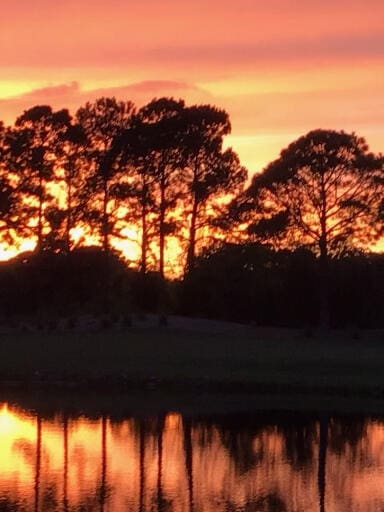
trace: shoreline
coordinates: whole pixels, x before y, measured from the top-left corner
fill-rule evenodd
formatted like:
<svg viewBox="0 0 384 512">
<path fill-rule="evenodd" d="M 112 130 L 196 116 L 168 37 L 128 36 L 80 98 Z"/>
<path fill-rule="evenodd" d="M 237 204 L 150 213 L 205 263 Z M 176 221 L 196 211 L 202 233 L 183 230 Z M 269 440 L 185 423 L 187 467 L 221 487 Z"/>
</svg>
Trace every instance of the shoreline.
<svg viewBox="0 0 384 512">
<path fill-rule="evenodd" d="M 8 381 L 0 380 L 0 401 L 12 403 L 38 413 L 47 413 L 51 415 L 67 411 L 73 414 L 107 414 L 113 416 L 128 415 L 162 414 L 172 411 L 188 416 L 262 413 L 293 413 L 313 415 L 321 414 L 338 415 L 384 415 L 384 389 L 362 389 L 357 394 L 355 390 L 343 388 L 306 388 L 302 386 L 278 386 L 271 384 L 263 384 L 248 386 L 244 383 L 233 385 L 218 383 L 203 386 L 198 383 L 158 383 L 154 385 L 150 381 L 146 386 L 141 383 L 110 381 L 105 386 L 105 379 L 84 382 L 84 379 L 78 382 L 61 380 L 29 381 Z"/>
<path fill-rule="evenodd" d="M 135 395 L 138 401 L 148 400 L 156 410 L 154 397 L 158 396 L 161 404 L 172 403 L 172 397 L 177 397 L 176 404 L 183 409 L 183 396 L 190 398 L 198 406 L 199 397 L 205 397 L 207 409 L 219 403 L 238 408 L 233 397 L 237 397 L 245 409 L 274 403 L 280 411 L 287 404 L 295 409 L 309 409 L 327 403 L 334 409 L 341 408 L 366 410 L 365 404 L 371 403 L 375 411 L 384 411 L 384 379 L 381 374 L 384 358 L 383 331 L 363 331 L 359 340 L 344 332 L 319 333 L 309 338 L 297 329 L 262 328 L 172 317 L 169 326 L 160 328 L 148 322 L 145 327 L 131 327 L 121 331 L 110 329 L 97 332 L 23 332 L 3 333 L 0 337 L 0 399 L 9 395 L 68 395 L 69 400 L 75 400 L 77 395 L 104 395 L 106 403 L 118 395 L 125 401 Z"/>
</svg>

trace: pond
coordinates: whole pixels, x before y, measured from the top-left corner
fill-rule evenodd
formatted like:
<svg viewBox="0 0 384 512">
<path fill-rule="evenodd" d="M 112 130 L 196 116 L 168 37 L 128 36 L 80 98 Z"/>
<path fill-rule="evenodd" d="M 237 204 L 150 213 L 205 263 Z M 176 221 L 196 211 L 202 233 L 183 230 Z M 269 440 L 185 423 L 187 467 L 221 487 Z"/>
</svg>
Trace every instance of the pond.
<svg viewBox="0 0 384 512">
<path fill-rule="evenodd" d="M 286 413 L 257 412 L 244 414 L 184 415 L 172 410 L 165 413 L 129 415 L 70 413 L 59 410 L 42 415 L 15 403 L 0 403 L 0 511 L 69 511 L 108 511 L 241 512 L 331 512 L 384 511 L 384 420 L 378 417 L 321 415 Z"/>
</svg>

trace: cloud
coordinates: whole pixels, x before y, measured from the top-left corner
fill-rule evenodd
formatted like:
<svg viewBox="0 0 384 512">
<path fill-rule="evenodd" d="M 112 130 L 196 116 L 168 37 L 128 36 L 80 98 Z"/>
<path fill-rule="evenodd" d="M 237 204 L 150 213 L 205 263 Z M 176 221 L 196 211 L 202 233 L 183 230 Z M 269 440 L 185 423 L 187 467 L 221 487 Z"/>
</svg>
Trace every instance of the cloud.
<svg viewBox="0 0 384 512">
<path fill-rule="evenodd" d="M 204 91 L 196 86 L 196 85 L 185 82 L 166 80 L 147 80 L 135 83 L 116 87 L 111 87 L 103 89 L 97 89 L 92 93 L 98 95 L 112 94 L 114 96 L 128 95 L 131 94 L 135 96 L 140 95 L 149 95 L 152 97 L 155 95 L 168 95 L 178 93 L 193 92 L 197 94 L 209 94 Z M 88 92 L 84 93 L 88 95 Z"/>
<path fill-rule="evenodd" d="M 148 52 L 147 59 L 182 61 L 186 64 L 190 63 L 199 62 L 203 65 L 212 61 L 215 65 L 229 63 L 234 69 L 245 64 L 256 67 L 260 64 L 274 65 L 276 63 L 300 63 L 305 62 L 310 65 L 323 61 L 327 63 L 366 59 L 384 59 L 384 32 L 374 34 L 325 36 L 313 38 L 286 39 L 282 36 L 273 41 L 260 41 L 256 43 L 244 44 L 199 45 L 156 48 Z"/>
<path fill-rule="evenodd" d="M 127 40 L 118 45 L 100 40 L 92 42 L 81 42 L 76 46 L 57 44 L 53 49 L 48 45 L 38 49 L 32 46 L 14 54 L 10 52 L 0 54 L 0 67 L 6 68 L 35 66 L 42 68 L 65 68 L 102 67 L 107 69 L 117 66 L 132 70 L 178 69 L 184 75 L 190 75 L 192 65 L 203 71 L 220 68 L 234 71 L 245 66 L 259 67 L 261 69 L 278 64 L 306 63 L 308 65 L 314 65 L 320 61 L 327 62 L 361 61 L 365 59 L 376 60 L 384 58 L 384 31 L 355 33 L 318 34 L 314 36 L 299 34 L 294 36 L 281 33 L 274 38 L 262 37 L 242 41 L 232 39 L 210 42 L 191 41 L 189 44 L 184 41 L 174 42 L 159 41 L 155 44 L 133 45 Z"/>
<path fill-rule="evenodd" d="M 79 83 L 75 81 L 66 84 L 62 84 L 50 86 L 45 87 L 32 90 L 17 96 L 11 97 L 10 101 L 32 101 L 53 98 L 54 99 L 59 98 L 72 97 L 72 96 L 80 93 Z M 0 103 L 9 101 L 7 99 L 0 100 Z"/>
<path fill-rule="evenodd" d="M 294 86 L 300 85 L 299 90 L 284 91 L 284 87 L 279 91 L 241 94 L 234 84 L 232 94 L 220 95 L 212 85 L 210 93 L 192 83 L 169 80 L 149 80 L 113 87 L 84 90 L 77 81 L 40 88 L 15 97 L 0 99 L 0 118 L 10 125 L 25 109 L 38 104 L 50 104 L 55 109 L 68 108 L 73 114 L 78 107 L 101 96 L 113 96 L 121 100 L 131 100 L 139 107 L 155 97 L 168 96 L 185 99 L 187 103 L 209 103 L 225 109 L 229 112 L 234 135 L 228 139 L 228 144 L 234 144 L 234 149 L 238 151 L 243 162 L 251 171 L 262 168 L 266 163 L 277 156 L 280 149 L 297 137 L 314 128 L 344 129 L 348 131 L 356 131 L 359 135 L 366 136 L 374 151 L 382 151 L 382 140 L 384 121 L 384 99 L 381 78 L 372 79 L 367 85 L 364 80 L 360 84 L 354 74 L 348 76 L 348 83 L 354 85 L 349 89 L 343 87 L 344 83 L 339 81 L 337 75 L 332 84 L 327 74 L 320 83 L 321 73 L 314 78 L 317 89 L 305 74 L 295 78 Z M 368 67 L 369 75 L 375 76 L 377 69 Z M 310 90 L 304 90 L 308 84 Z"/>
<path fill-rule="evenodd" d="M 166 80 L 149 80 L 120 86 L 87 90 L 83 90 L 78 82 L 74 81 L 66 84 L 61 84 L 35 89 L 20 95 L 8 98 L 0 99 L 0 118 L 8 124 L 13 122 L 18 115 L 32 106 L 40 104 L 50 104 L 54 109 L 67 108 L 73 113 L 82 105 L 88 101 L 92 101 L 103 96 L 113 96 L 120 100 L 129 100 L 134 102 L 137 106 L 141 106 L 155 97 L 168 96 L 181 97 L 190 103 L 210 101 L 210 94 L 194 85 L 185 82 Z"/>
</svg>

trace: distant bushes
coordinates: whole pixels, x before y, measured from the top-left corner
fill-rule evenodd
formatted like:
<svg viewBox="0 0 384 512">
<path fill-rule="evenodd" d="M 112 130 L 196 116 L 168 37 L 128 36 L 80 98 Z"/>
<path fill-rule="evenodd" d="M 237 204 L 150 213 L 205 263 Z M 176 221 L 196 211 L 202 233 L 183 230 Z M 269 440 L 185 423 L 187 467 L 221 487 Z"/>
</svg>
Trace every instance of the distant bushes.
<svg viewBox="0 0 384 512">
<path fill-rule="evenodd" d="M 105 253 L 98 247 L 79 248 L 69 254 L 39 253 L 22 254 L 12 260 L 0 264 L 0 305 L 3 322 L 33 317 L 34 322 L 40 322 L 45 325 L 58 325 L 60 318 L 75 322 L 78 316 L 93 315 L 100 318 L 116 318 L 129 320 L 130 316 L 156 312 L 161 315 L 176 314 L 274 326 L 311 327 L 319 324 L 319 279 L 318 261 L 312 253 L 303 249 L 293 251 L 276 251 L 258 244 L 233 245 L 228 243 L 219 249 L 201 256 L 194 267 L 181 281 L 163 281 L 158 273 L 143 273 L 130 269 L 115 254 L 110 254 L 107 267 Z M 329 295 L 332 328 L 351 327 L 371 328 L 384 327 L 384 254 L 356 254 L 332 261 L 330 267 L 331 285 Z"/>
<path fill-rule="evenodd" d="M 252 322 L 258 325 L 292 326 L 301 327 L 317 325 L 319 321 L 319 283 L 320 279 L 318 261 L 310 251 L 299 249 L 295 251 L 276 251 L 257 244 L 225 245 L 219 250 L 201 257 L 192 273 L 186 276 L 181 287 L 180 308 L 183 313 L 242 322 Z M 329 296 L 332 327 L 356 326 L 361 327 L 384 327 L 384 254 L 357 254 L 330 261 L 330 285 Z"/>
</svg>

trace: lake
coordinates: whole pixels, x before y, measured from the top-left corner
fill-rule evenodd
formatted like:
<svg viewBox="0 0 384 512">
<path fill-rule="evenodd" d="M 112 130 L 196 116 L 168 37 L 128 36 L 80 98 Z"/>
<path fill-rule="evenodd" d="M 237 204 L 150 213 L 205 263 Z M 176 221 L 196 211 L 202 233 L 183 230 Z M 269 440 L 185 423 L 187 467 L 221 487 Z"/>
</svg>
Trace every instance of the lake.
<svg viewBox="0 0 384 512">
<path fill-rule="evenodd" d="M 0 406 L 0 511 L 62 511 L 73 512 L 108 511 L 230 512 L 357 512 L 384 511 L 384 418 L 354 415 L 338 416 L 331 414 L 276 413 L 259 411 L 245 414 L 187 415 L 172 411 L 162 413 L 120 414 L 53 411 L 42 414 L 23 407 L 18 402 L 2 402 Z"/>
</svg>

